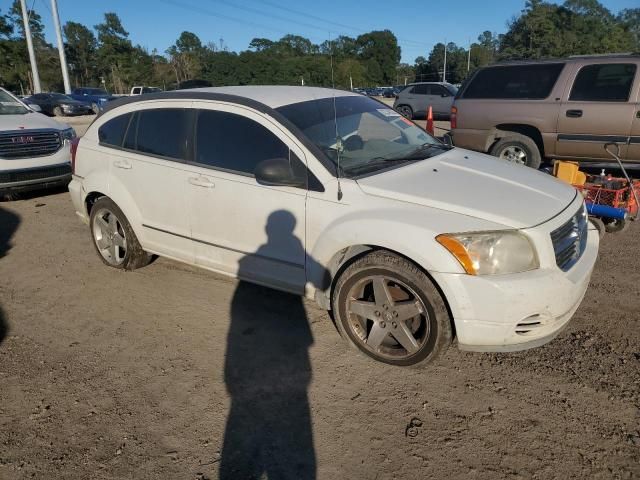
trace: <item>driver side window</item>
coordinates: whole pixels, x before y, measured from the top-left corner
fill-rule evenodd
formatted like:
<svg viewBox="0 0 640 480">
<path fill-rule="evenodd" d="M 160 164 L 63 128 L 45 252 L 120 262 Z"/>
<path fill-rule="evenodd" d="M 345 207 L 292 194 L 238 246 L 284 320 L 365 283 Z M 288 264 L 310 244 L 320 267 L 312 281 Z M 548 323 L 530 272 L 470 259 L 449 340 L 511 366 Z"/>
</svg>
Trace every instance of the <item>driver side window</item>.
<svg viewBox="0 0 640 480">
<path fill-rule="evenodd" d="M 195 163 L 247 176 L 253 176 L 256 167 L 262 160 L 277 158 L 289 158 L 289 148 L 284 143 L 265 127 L 250 119 L 233 113 L 213 110 L 200 110 L 198 114 L 194 158 Z"/>
</svg>

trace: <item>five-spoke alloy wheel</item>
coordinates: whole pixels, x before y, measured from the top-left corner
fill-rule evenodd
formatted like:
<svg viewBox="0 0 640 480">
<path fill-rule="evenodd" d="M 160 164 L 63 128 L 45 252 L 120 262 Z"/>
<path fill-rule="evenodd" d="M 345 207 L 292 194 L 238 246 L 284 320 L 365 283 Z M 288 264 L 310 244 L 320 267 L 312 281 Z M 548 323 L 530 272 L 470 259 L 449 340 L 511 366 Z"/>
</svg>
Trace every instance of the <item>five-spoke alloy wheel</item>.
<svg viewBox="0 0 640 480">
<path fill-rule="evenodd" d="M 333 310 L 339 331 L 356 347 L 365 354 L 383 362 L 396 365 L 411 365 L 430 362 L 447 349 L 451 341 L 452 333 L 450 318 L 443 299 L 436 287 L 427 275 L 411 262 L 390 252 L 380 250 L 371 252 L 351 263 L 339 276 L 333 292 Z"/>
<path fill-rule="evenodd" d="M 150 262 L 152 257 L 143 250 L 132 228 L 121 209 L 108 197 L 100 197 L 93 205 L 90 212 L 90 226 L 94 245 L 104 263 L 114 268 L 132 270 L 146 265 Z"/>
</svg>

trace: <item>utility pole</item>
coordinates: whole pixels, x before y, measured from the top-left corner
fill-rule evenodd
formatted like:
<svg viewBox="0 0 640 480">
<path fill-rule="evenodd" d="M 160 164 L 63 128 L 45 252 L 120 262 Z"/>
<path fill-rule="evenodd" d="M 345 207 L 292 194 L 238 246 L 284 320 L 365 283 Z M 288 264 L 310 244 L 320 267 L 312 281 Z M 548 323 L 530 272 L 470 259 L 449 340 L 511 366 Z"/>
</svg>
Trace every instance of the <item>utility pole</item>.
<svg viewBox="0 0 640 480">
<path fill-rule="evenodd" d="M 470 61 L 471 47 L 472 45 L 470 41 L 469 42 L 468 55 L 467 68 L 467 72 L 469 72 L 470 68 Z"/>
<path fill-rule="evenodd" d="M 447 45 L 446 40 L 445 38 L 444 49 L 444 61 L 443 74 L 442 81 L 443 83 L 446 82 L 446 72 L 447 52 Z"/>
<path fill-rule="evenodd" d="M 34 93 L 40 93 L 41 89 L 40 80 L 36 60 L 32 39 L 28 13 L 26 5 L 26 0 L 20 0 L 25 34 L 29 56 L 33 79 Z"/>
<path fill-rule="evenodd" d="M 64 87 L 66 94 L 70 94 L 71 90 L 66 59 L 66 56 L 64 50 L 64 46 L 57 5 L 57 0 L 51 0 L 51 6 L 53 17 L 54 25 L 56 32 L 59 54 L 62 72 Z"/>
</svg>

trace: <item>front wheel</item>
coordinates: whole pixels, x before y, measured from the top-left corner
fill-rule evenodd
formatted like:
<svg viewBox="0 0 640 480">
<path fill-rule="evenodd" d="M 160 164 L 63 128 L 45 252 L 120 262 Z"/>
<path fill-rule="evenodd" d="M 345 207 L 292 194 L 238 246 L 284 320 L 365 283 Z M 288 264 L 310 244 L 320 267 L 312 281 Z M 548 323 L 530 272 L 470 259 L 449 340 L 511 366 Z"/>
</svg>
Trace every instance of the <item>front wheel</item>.
<svg viewBox="0 0 640 480">
<path fill-rule="evenodd" d="M 99 107 L 97 103 L 92 103 L 91 110 L 92 108 L 93 113 L 97 115 L 100 111 Z"/>
<path fill-rule="evenodd" d="M 150 262 L 152 257 L 146 252 L 142 248 L 130 224 L 121 210 L 112 200 L 105 196 L 96 201 L 91 210 L 90 219 L 90 224 L 93 242 L 97 252 L 104 263 L 112 268 L 131 270 L 145 266 Z"/>
<path fill-rule="evenodd" d="M 54 106 L 53 112 L 54 116 L 63 116 L 64 114 L 61 108 L 62 107 L 57 106 L 55 108 Z"/>
<path fill-rule="evenodd" d="M 363 353 L 381 362 L 399 366 L 405 366 L 430 363 L 447 350 L 452 340 L 451 320 L 444 301 L 437 288 L 426 274 L 409 261 L 388 251 L 381 250 L 369 253 L 355 261 L 344 270 L 336 282 L 332 297 L 332 305 L 338 329 L 343 337 Z"/>
</svg>

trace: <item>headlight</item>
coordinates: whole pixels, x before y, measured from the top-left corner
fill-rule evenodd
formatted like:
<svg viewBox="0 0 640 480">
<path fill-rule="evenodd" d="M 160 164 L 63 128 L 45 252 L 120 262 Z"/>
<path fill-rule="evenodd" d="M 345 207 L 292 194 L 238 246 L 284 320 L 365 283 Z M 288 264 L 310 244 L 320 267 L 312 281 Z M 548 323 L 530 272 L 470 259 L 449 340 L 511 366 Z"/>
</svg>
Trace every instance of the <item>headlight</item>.
<svg viewBox="0 0 640 480">
<path fill-rule="evenodd" d="M 63 130 L 60 134 L 64 144 L 69 143 L 77 136 L 75 131 L 73 128 L 70 128 Z"/>
<path fill-rule="evenodd" d="M 437 236 L 436 240 L 448 250 L 460 263 L 468 275 L 489 275 L 518 273 L 539 268 L 539 263 L 535 249 L 528 237 L 518 231 L 497 231 L 495 232 L 485 232 L 454 234 L 445 234 Z"/>
</svg>

